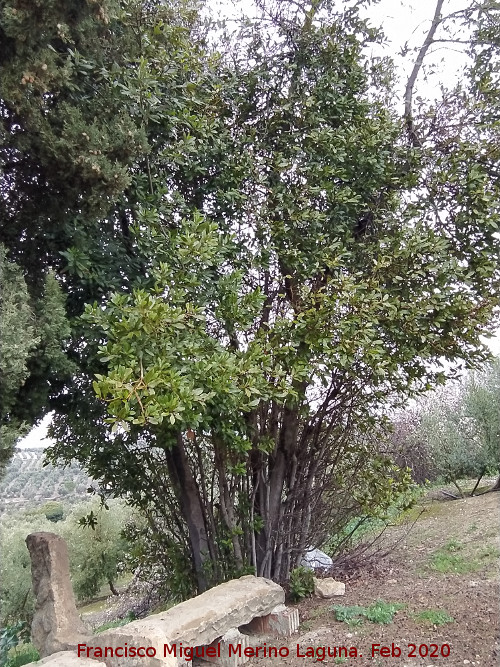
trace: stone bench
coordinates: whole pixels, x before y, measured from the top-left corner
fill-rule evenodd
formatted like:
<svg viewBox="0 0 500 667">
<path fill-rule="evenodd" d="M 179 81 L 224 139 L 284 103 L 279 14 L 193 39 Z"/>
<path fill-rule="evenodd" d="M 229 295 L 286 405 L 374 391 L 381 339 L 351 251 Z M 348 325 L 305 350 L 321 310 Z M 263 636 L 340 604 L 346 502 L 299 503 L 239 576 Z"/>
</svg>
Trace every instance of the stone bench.
<svg viewBox="0 0 500 667">
<path fill-rule="evenodd" d="M 69 578 L 69 567 L 66 546 L 62 539 L 48 532 L 29 535 L 27 541 L 32 561 L 33 585 L 37 600 L 32 630 L 33 642 L 45 659 L 41 662 L 48 667 L 70 667 L 74 665 L 100 667 L 104 664 L 108 667 L 181 667 L 192 662 L 192 651 L 198 657 L 222 667 L 236 667 L 250 658 L 244 652 L 249 643 L 249 636 L 240 632 L 289 636 L 298 630 L 299 620 L 297 609 L 287 609 L 284 605 L 284 591 L 279 585 L 267 579 L 248 575 L 217 586 L 168 610 L 92 636 L 82 625 L 77 613 Z"/>
<path fill-rule="evenodd" d="M 102 633 L 91 638 L 92 651 L 79 654 L 101 660 L 111 667 L 179 667 L 190 660 L 190 649 L 197 649 L 196 656 L 216 664 L 235 667 L 248 659 L 243 652 L 248 645 L 248 637 L 238 632 L 238 628 L 244 627 L 246 631 L 288 636 L 298 629 L 298 610 L 288 610 L 284 605 L 284 592 L 282 588 L 270 580 L 253 576 L 245 576 L 215 587 L 196 597 L 181 603 L 168 610 Z M 139 657 L 105 657 L 105 646 L 115 649 L 126 645 L 153 649 L 149 660 Z M 100 648 L 102 656 L 96 656 L 95 648 Z M 234 649 L 240 646 L 240 656 Z"/>
</svg>

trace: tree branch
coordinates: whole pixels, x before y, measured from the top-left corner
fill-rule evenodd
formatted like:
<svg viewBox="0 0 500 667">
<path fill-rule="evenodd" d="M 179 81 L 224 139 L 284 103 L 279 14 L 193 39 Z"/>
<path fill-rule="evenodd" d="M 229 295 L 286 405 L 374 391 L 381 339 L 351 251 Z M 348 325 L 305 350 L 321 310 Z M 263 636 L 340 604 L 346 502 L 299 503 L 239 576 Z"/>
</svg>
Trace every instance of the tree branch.
<svg viewBox="0 0 500 667">
<path fill-rule="evenodd" d="M 413 114 L 413 90 L 425 57 L 429 48 L 433 42 L 435 33 L 442 19 L 441 12 L 444 0 L 437 0 L 435 11 L 431 26 L 424 42 L 420 49 L 416 60 L 406 86 L 405 93 L 405 110 L 404 115 L 407 129 L 410 140 L 413 146 L 420 146 L 421 142 L 415 131 L 412 114 Z"/>
</svg>

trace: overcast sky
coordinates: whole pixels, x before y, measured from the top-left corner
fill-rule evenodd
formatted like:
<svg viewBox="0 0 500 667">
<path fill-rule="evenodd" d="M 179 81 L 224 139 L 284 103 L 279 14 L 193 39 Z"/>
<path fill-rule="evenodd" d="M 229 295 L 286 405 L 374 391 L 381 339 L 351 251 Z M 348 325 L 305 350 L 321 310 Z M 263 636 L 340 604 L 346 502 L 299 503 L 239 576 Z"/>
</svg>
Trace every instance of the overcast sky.
<svg viewBox="0 0 500 667">
<path fill-rule="evenodd" d="M 391 0 L 381 0 L 377 5 L 367 8 L 367 15 L 371 17 L 373 24 L 382 26 L 389 42 L 386 53 L 394 58 L 401 74 L 403 87 L 415 60 L 414 52 L 410 51 L 405 57 L 398 55 L 406 44 L 411 48 L 420 48 L 430 28 L 436 5 L 436 0 L 405 1 Z M 443 83 L 448 87 L 452 87 L 460 77 L 467 62 L 461 46 L 450 44 L 435 44 L 429 49 L 424 62 L 424 67 L 417 82 L 417 92 L 429 98 L 439 94 L 439 83 Z M 446 0 L 443 6 L 443 17 L 467 6 L 466 0 Z M 434 37 L 444 36 L 439 30 Z M 427 81 L 423 80 L 423 76 L 427 75 Z"/>
</svg>

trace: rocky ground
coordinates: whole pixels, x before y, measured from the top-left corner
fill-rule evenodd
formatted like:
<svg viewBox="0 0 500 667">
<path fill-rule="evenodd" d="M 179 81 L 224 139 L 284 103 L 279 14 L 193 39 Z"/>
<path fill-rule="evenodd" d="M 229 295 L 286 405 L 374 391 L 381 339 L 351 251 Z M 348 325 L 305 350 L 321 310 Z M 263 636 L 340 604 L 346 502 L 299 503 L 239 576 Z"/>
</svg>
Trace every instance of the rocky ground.
<svg viewBox="0 0 500 667">
<path fill-rule="evenodd" d="M 298 605 L 301 619 L 300 632 L 289 641 L 266 639 L 267 647 L 277 646 L 289 650 L 289 656 L 252 658 L 247 667 L 302 667 L 316 663 L 380 667 L 397 665 L 403 667 L 457 667 L 464 665 L 479 667 L 497 667 L 500 663 L 499 612 L 499 576 L 500 493 L 491 493 L 476 497 L 445 502 L 431 498 L 424 506 L 424 511 L 411 530 L 386 559 L 347 585 L 345 596 L 327 600 L 308 600 Z M 400 605 L 391 622 L 385 624 L 368 621 L 363 615 L 357 615 L 346 622 L 337 621 L 334 606 L 370 608 L 377 600 Z M 331 647 L 331 655 L 322 659 L 322 647 Z M 399 528 L 385 538 L 393 541 Z M 348 658 L 338 647 L 347 647 Z M 381 605 L 382 612 L 388 609 L 387 605 Z"/>
</svg>

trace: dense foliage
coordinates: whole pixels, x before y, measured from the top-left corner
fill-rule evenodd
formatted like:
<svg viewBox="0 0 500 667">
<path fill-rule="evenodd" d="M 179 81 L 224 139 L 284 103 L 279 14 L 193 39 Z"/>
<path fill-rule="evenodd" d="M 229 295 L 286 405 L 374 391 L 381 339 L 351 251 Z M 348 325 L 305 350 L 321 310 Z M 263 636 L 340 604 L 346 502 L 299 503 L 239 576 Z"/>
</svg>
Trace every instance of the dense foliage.
<svg viewBox="0 0 500 667">
<path fill-rule="evenodd" d="M 367 46 L 382 39 L 358 14 L 359 4 L 316 0 L 301 7 L 290 1 L 258 6 L 263 12 L 226 37 L 203 26 L 197 7 L 181 4 L 127 2 L 45 3 L 38 14 L 16 0 L 4 0 L 0 28 L 0 77 L 2 116 L 1 238 L 22 268 L 34 299 L 47 270 L 55 269 L 68 296 L 68 313 L 74 318 L 70 356 L 78 368 L 64 386 L 51 381 L 47 404 L 56 409 L 52 458 L 80 461 L 108 494 L 123 496 L 145 513 L 151 552 L 167 572 L 182 572 L 182 596 L 248 569 L 283 582 L 298 564 L 304 551 L 347 525 L 353 516 L 382 513 L 409 486 L 409 479 L 376 445 L 388 408 L 443 381 L 459 358 L 472 367 L 488 357 L 479 335 L 491 330 L 499 299 L 497 154 L 489 146 L 497 127 L 484 119 L 494 98 L 472 83 L 473 101 L 456 92 L 437 110 L 412 119 L 411 132 L 394 110 L 391 63 L 367 58 Z M 37 38 L 26 42 L 35 25 Z"/>
<path fill-rule="evenodd" d="M 71 333 L 65 312 L 65 298 L 53 273 L 46 273 L 38 300 L 31 299 L 20 267 L 8 259 L 4 246 L 0 244 L 0 469 L 1 474 L 11 457 L 17 440 L 28 432 L 33 425 L 42 417 L 47 408 L 50 388 L 58 387 L 75 367 L 66 357 L 64 346 Z"/>
</svg>

